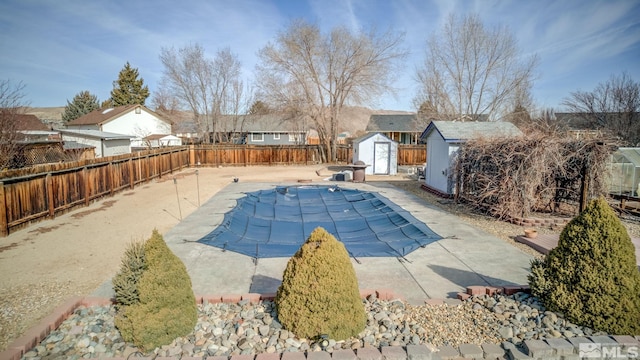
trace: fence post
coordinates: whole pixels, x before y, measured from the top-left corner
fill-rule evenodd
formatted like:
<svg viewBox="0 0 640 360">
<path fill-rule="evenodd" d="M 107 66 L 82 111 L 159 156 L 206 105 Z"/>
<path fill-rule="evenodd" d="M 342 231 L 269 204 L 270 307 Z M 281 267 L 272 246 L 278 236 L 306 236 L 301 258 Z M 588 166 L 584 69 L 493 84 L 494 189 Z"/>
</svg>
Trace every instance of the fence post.
<svg viewBox="0 0 640 360">
<path fill-rule="evenodd" d="M 169 151 L 169 170 L 172 175 L 173 171 L 173 167 L 172 158 L 173 152 L 171 151 Z"/>
<path fill-rule="evenodd" d="M 109 189 L 109 193 L 111 197 L 114 193 L 113 168 L 113 162 L 110 161 L 107 166 L 107 178 Z"/>
<path fill-rule="evenodd" d="M 86 166 L 82 170 L 84 184 L 85 196 L 85 205 L 88 206 L 90 202 L 90 191 L 89 184 L 90 186 L 88 170 Z"/>
<path fill-rule="evenodd" d="M 195 145 L 191 144 L 190 146 L 189 144 L 189 165 L 190 167 L 194 167 L 196 165 L 195 154 Z"/>
<path fill-rule="evenodd" d="M 148 153 L 144 158 L 145 160 L 143 164 L 144 164 L 144 177 L 146 183 L 149 179 L 149 163 L 150 157 L 149 159 Z M 142 179 L 142 176 L 141 177 Z"/>
<path fill-rule="evenodd" d="M 0 181 L 0 236 L 5 238 L 9 234 L 7 214 L 6 202 L 4 182 Z"/>
<path fill-rule="evenodd" d="M 55 206 L 54 199 L 53 186 L 53 182 L 51 173 L 48 173 L 45 178 L 46 186 L 46 192 L 48 204 L 49 211 L 49 215 L 52 219 L 53 218 L 55 217 Z"/>
<path fill-rule="evenodd" d="M 130 182 L 129 180 L 130 189 L 134 189 L 135 182 L 135 178 L 133 164 L 133 157 L 131 157 L 130 159 L 129 157 L 128 167 Z"/>
</svg>

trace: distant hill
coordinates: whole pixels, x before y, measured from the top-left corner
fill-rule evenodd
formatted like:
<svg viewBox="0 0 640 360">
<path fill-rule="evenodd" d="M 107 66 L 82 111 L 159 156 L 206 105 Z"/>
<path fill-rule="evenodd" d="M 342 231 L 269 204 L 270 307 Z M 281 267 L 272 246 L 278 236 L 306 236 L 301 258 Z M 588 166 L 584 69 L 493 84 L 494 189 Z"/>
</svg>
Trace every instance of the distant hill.
<svg viewBox="0 0 640 360">
<path fill-rule="evenodd" d="M 344 107 L 340 115 L 340 122 L 341 126 L 339 132 L 347 131 L 353 136 L 357 136 L 363 134 L 367 126 L 369 119 L 372 114 L 408 114 L 411 112 L 388 110 L 375 110 L 363 107 Z M 65 107 L 47 107 L 31 108 L 25 113 L 35 115 L 44 123 L 54 128 L 63 126 L 62 117 Z M 184 121 L 188 121 L 191 117 L 187 112 L 179 112 L 175 118 L 170 119 L 177 123 Z"/>
<path fill-rule="evenodd" d="M 34 115 L 39 118 L 42 122 L 48 126 L 56 128 L 62 126 L 62 115 L 64 112 L 65 107 L 49 107 L 29 108 L 25 113 Z"/>
</svg>

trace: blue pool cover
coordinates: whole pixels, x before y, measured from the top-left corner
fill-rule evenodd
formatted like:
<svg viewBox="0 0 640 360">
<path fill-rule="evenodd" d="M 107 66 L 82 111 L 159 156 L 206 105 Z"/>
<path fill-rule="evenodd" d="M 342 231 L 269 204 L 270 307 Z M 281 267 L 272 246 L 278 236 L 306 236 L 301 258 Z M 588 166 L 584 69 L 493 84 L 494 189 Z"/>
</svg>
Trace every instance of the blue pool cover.
<svg viewBox="0 0 640 360">
<path fill-rule="evenodd" d="M 418 248 L 442 238 L 406 211 L 378 193 L 362 191 L 355 189 L 345 189 L 334 186 L 285 186 L 267 190 L 263 190 L 247 193 L 245 197 L 239 199 L 236 207 L 225 214 L 223 222 L 212 232 L 202 238 L 198 242 L 257 258 L 292 257 L 316 227 L 322 227 L 342 242 L 352 257 L 393 257 L 404 256 Z"/>
</svg>

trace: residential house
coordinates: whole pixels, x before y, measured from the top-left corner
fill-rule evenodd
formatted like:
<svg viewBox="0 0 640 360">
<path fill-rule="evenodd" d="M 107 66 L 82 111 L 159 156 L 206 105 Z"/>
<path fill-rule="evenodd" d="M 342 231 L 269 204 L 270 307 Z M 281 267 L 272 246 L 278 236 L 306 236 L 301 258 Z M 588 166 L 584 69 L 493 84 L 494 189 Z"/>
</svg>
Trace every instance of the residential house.
<svg viewBox="0 0 640 360">
<path fill-rule="evenodd" d="M 426 143 L 427 161 L 424 173 L 424 180 L 427 187 L 439 193 L 446 195 L 453 195 L 455 191 L 452 168 L 456 153 L 460 146 L 470 139 L 477 137 L 509 137 L 522 136 L 522 132 L 513 124 L 508 122 L 472 122 L 450 121 L 431 121 L 421 135 L 421 139 Z"/>
<path fill-rule="evenodd" d="M 427 123 L 426 123 L 418 118 L 417 114 L 375 114 L 371 115 L 365 131 L 368 133 L 380 133 L 392 140 L 400 144 L 418 144 L 420 140 L 420 135 Z"/>
<path fill-rule="evenodd" d="M 153 135 L 172 135 L 172 122 L 147 108 L 141 105 L 127 105 L 113 108 L 101 109 L 96 110 L 89 113 L 68 123 L 65 127 L 69 130 L 89 130 L 115 134 L 127 135 L 134 139 L 139 143 L 142 143 L 144 138 Z"/>
<path fill-rule="evenodd" d="M 234 130 L 242 135 L 240 142 L 253 145 L 301 145 L 307 143 L 306 139 L 309 131 L 307 122 L 301 119 L 290 119 L 278 114 L 269 114 L 265 115 L 247 115 L 240 117 L 241 125 Z"/>
</svg>

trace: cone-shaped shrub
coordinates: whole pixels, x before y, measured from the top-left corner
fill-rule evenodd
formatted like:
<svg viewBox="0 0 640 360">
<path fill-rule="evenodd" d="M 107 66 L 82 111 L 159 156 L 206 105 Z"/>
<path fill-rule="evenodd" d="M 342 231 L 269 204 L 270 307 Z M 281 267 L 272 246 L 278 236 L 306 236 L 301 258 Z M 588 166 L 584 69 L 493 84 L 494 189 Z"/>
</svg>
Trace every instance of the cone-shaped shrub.
<svg viewBox="0 0 640 360">
<path fill-rule="evenodd" d="M 564 314 L 567 319 L 575 323 L 612 334 L 640 335 L 640 272 L 637 267 L 634 246 L 625 228 L 603 197 L 590 202 L 586 209 L 569 223 L 562 231 L 558 245 L 543 260 L 533 261 L 529 282 L 533 295 L 539 297 L 548 309 Z"/>
<path fill-rule="evenodd" d="M 171 343 L 175 338 L 188 335 L 194 329 L 197 319 L 197 308 L 190 278 L 184 265 L 178 257 L 171 252 L 158 232 L 154 230 L 152 236 L 144 243 L 144 257 L 145 263 L 144 270 L 139 278 L 137 289 L 138 301 L 132 304 L 120 306 L 115 321 L 116 326 L 120 331 L 124 340 L 133 343 L 144 351 L 150 350 Z"/>
<path fill-rule="evenodd" d="M 277 292 L 276 303 L 279 320 L 285 328 L 300 337 L 313 338 L 326 334 L 331 338 L 339 340 L 358 335 L 365 328 L 366 316 L 364 305 L 360 297 L 356 274 L 344 245 L 323 229 L 319 227 L 312 232 L 307 240 L 289 261 L 283 275 L 283 281 Z"/>
</svg>

